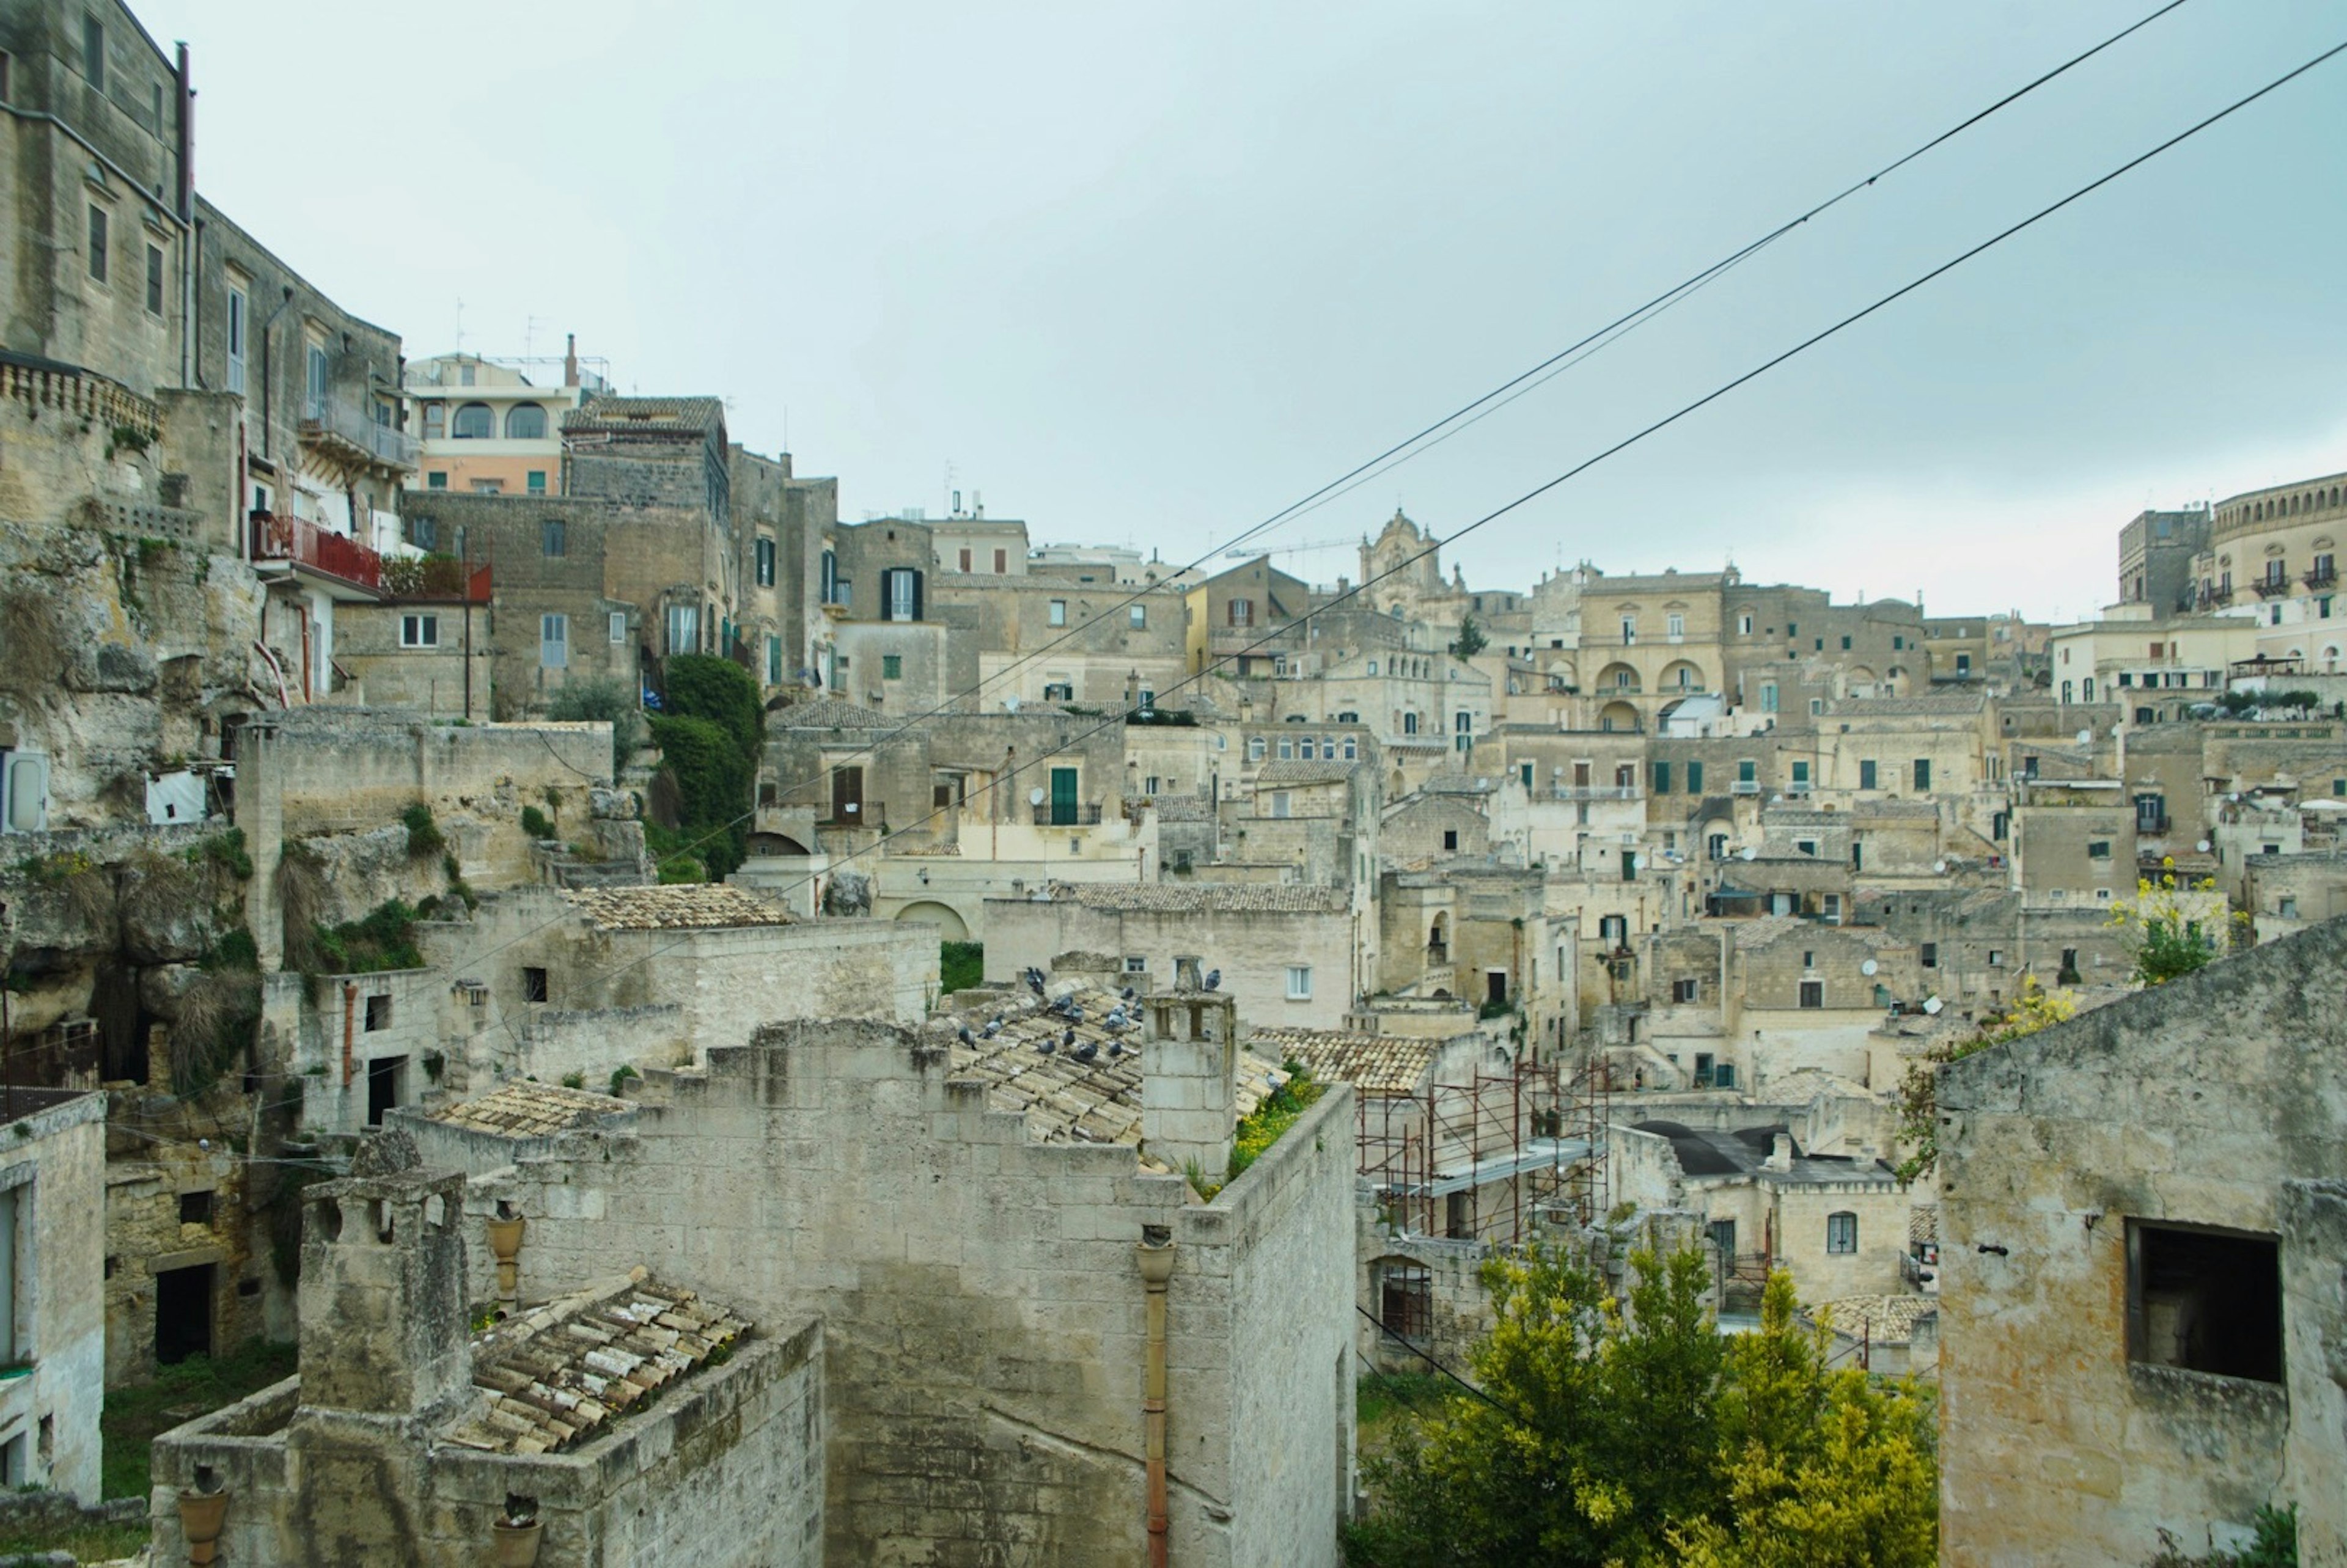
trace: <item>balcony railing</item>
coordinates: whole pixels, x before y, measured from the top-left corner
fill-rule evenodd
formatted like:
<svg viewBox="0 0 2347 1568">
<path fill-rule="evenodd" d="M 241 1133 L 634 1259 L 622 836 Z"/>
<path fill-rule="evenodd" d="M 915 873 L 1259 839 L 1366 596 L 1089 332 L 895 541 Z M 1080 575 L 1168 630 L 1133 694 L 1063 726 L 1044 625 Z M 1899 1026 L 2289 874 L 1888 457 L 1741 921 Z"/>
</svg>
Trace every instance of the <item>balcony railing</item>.
<svg viewBox="0 0 2347 1568">
<path fill-rule="evenodd" d="M 1642 786 L 1633 784 L 1599 785 L 1556 785 L 1553 787 L 1553 797 L 1558 800 L 1570 801 L 1635 800 L 1642 797 Z"/>
<path fill-rule="evenodd" d="M 252 557 L 255 560 L 289 562 L 380 594 L 384 589 L 384 561 L 374 551 L 345 537 L 324 529 L 309 520 L 288 515 L 256 512 L 251 515 Z"/>
<path fill-rule="evenodd" d="M 411 469 L 416 466 L 421 445 L 415 436 L 395 426 L 378 423 L 332 404 L 306 403 L 299 429 L 303 441 L 390 467 Z"/>
<path fill-rule="evenodd" d="M 2260 578 L 2251 584 L 2261 598 L 2269 598 L 2290 592 L 2292 586 L 2291 579 L 2286 576 Z"/>
<path fill-rule="evenodd" d="M 1731 784 L 1731 793 L 1736 795 L 1758 795 L 1762 786 L 1757 781 L 1738 780 Z"/>
<path fill-rule="evenodd" d="M 1074 826 L 1098 826 L 1102 819 L 1102 806 L 1098 803 L 1057 808 L 1047 803 L 1032 806 L 1033 825 L 1044 827 Z"/>
<path fill-rule="evenodd" d="M 2328 567 L 2320 567 L 2309 570 L 2303 575 L 2302 581 L 2306 587 L 2316 589 L 2328 589 L 2336 585 L 2338 579 L 2335 569 Z"/>
</svg>

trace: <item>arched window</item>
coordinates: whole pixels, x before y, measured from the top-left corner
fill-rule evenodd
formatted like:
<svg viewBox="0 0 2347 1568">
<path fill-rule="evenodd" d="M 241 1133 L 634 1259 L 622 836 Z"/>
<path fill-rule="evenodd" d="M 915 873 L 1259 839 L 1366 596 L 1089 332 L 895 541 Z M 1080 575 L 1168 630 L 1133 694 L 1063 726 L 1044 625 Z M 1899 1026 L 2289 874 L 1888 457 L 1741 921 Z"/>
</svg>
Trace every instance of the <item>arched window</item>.
<svg viewBox="0 0 2347 1568">
<path fill-rule="evenodd" d="M 1858 1217 L 1853 1212 L 1842 1211 L 1829 1214 L 1827 1217 L 1827 1252 L 1830 1255 L 1846 1255 L 1856 1254 L 1858 1242 Z"/>
<path fill-rule="evenodd" d="M 537 440 L 545 438 L 547 432 L 547 418 L 544 407 L 532 402 L 514 405 L 507 413 L 505 423 L 505 435 L 507 439 Z"/>
<path fill-rule="evenodd" d="M 495 436 L 495 419 L 492 410 L 484 403 L 467 403 L 457 407 L 454 414 L 451 435 L 456 439 L 488 439 Z"/>
</svg>

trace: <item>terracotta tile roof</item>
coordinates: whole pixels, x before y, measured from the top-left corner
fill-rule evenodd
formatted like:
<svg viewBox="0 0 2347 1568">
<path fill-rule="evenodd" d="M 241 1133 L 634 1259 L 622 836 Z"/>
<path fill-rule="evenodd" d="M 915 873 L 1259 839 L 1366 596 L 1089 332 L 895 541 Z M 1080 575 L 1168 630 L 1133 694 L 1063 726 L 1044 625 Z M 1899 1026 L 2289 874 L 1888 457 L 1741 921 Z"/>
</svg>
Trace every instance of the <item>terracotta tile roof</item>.
<svg viewBox="0 0 2347 1568">
<path fill-rule="evenodd" d="M 564 897 L 599 928 L 608 930 L 743 927 L 789 924 L 791 917 L 784 908 L 740 887 L 723 884 L 685 884 L 566 890 Z"/>
<path fill-rule="evenodd" d="M 1924 1296 L 1857 1296 L 1835 1299 L 1809 1311 L 1810 1317 L 1825 1314 L 1837 1332 L 1852 1337 L 1864 1336 L 1876 1343 L 1906 1343 L 1911 1340 L 1917 1322 L 1937 1315 L 1940 1306 L 1938 1297 Z"/>
<path fill-rule="evenodd" d="M 562 1085 L 517 1080 L 477 1099 L 450 1105 L 431 1113 L 429 1119 L 445 1125 L 516 1138 L 541 1137 L 588 1124 L 602 1116 L 630 1109 L 628 1101 Z"/>
<path fill-rule="evenodd" d="M 606 427 L 626 429 L 646 417 L 658 427 L 712 430 L 723 425 L 723 407 L 721 400 L 713 397 L 640 397 L 606 395 L 594 397 L 564 414 L 561 423 L 564 431 Z"/>
<path fill-rule="evenodd" d="M 590 1286 L 488 1330 L 473 1341 L 473 1382 L 487 1403 L 446 1434 L 447 1441 L 509 1455 L 558 1452 L 587 1441 L 643 1397 L 702 1366 L 715 1350 L 731 1344 L 752 1326 L 746 1319 L 687 1290 L 654 1283 L 641 1267 L 624 1279 Z"/>
<path fill-rule="evenodd" d="M 1296 759 L 1277 759 L 1266 764 L 1255 775 L 1256 786 L 1302 786 L 1343 784 L 1361 764 L 1357 763 L 1310 761 Z"/>
<path fill-rule="evenodd" d="M 1419 1038 L 1286 1027 L 1270 1027 L 1252 1030 L 1246 1042 L 1258 1051 L 1302 1061 L 1317 1081 L 1349 1082 L 1366 1093 L 1407 1094 L 1424 1086 L 1442 1042 Z"/>
<path fill-rule="evenodd" d="M 1202 822 L 1210 820 L 1213 813 L 1213 804 L 1202 796 L 1192 794 L 1168 794 L 1152 796 L 1160 822 Z"/>
<path fill-rule="evenodd" d="M 1911 1208 L 1909 1219 L 1909 1239 L 1911 1244 L 1935 1243 L 1938 1239 L 1938 1224 L 1939 1211 L 1937 1204 L 1917 1204 Z"/>
<path fill-rule="evenodd" d="M 825 697 L 801 702 L 773 712 L 769 721 L 792 729 L 818 728 L 885 728 L 893 722 L 877 711 L 841 699 Z"/>
<path fill-rule="evenodd" d="M 1350 906 L 1346 889 L 1277 884 L 1073 884 L 1055 882 L 1049 886 L 1051 900 L 1077 903 L 1092 908 L 1141 912 L 1202 913 L 1341 913 Z"/>
<path fill-rule="evenodd" d="M 1014 997 L 938 1016 L 932 1026 L 969 1030 L 972 1041 L 952 1045 L 952 1078 L 984 1082 L 992 1109 L 1026 1112 L 1030 1139 L 1048 1143 L 1141 1143 L 1143 1124 L 1141 1050 L 1143 1032 L 1134 1001 L 1135 1024 L 1120 1032 L 1102 1027 L 1120 999 L 1118 992 L 1099 987 L 1053 985 L 1054 996 L 1065 991 L 1084 1014 L 1085 1023 L 1071 1025 L 1021 985 Z M 1238 1117 L 1248 1114 L 1288 1076 L 1277 1062 L 1244 1045 L 1236 1064 L 1235 1102 Z M 999 1017 L 1001 1027 L 991 1039 L 983 1034 L 984 1026 Z M 1083 1061 L 1075 1054 L 1088 1044 L 1096 1050 L 1092 1061 Z M 1168 1168 L 1144 1156 L 1143 1164 L 1161 1170 Z M 1048 1040 L 1055 1048 L 1048 1056 L 1038 1049 Z"/>
</svg>

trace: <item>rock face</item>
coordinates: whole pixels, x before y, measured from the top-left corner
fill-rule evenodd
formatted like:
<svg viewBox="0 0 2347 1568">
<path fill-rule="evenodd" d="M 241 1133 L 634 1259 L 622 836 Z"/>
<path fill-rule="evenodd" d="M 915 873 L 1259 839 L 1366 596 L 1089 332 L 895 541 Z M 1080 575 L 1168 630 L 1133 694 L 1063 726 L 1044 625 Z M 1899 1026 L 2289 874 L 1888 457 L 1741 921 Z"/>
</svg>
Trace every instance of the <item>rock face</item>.
<svg viewBox="0 0 2347 1568">
<path fill-rule="evenodd" d="M 870 916 L 872 904 L 871 882 L 867 876 L 855 872 L 842 871 L 834 875 L 825 888 L 823 902 L 824 913 L 832 917 L 862 917 Z"/>
<path fill-rule="evenodd" d="M 209 876 L 197 867 L 165 855 L 140 855 L 125 864 L 118 876 L 118 900 L 121 919 L 121 951 L 130 963 L 141 967 L 185 963 L 200 958 L 210 946 L 217 931 Z"/>
</svg>

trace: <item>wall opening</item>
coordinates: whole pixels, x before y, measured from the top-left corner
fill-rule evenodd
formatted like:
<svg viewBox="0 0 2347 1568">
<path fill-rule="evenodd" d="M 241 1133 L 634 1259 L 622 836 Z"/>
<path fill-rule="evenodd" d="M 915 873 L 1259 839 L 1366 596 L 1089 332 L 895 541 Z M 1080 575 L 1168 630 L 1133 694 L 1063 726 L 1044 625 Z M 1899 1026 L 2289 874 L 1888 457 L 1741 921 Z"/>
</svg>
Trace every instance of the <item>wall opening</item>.
<svg viewBox="0 0 2347 1568">
<path fill-rule="evenodd" d="M 367 1064 L 368 1126 L 380 1126 L 386 1112 L 401 1103 L 406 1056 L 372 1059 Z"/>
<path fill-rule="evenodd" d="M 1424 1266 L 1389 1263 L 1380 1266 L 1379 1323 L 1389 1332 L 1407 1339 L 1424 1339 L 1430 1335 L 1431 1324 L 1431 1272 Z"/>
<path fill-rule="evenodd" d="M 196 1355 L 210 1355 L 212 1348 L 212 1302 L 214 1265 L 207 1264 L 160 1272 L 156 1276 L 156 1310 L 155 1351 L 159 1364 L 175 1364 Z"/>
<path fill-rule="evenodd" d="M 2282 1381 L 2282 1321 L 2278 1240 L 2268 1235 L 2130 1221 L 2127 1233 L 2129 1357 L 2135 1361 L 2222 1376 L 2278 1383 Z"/>
</svg>

